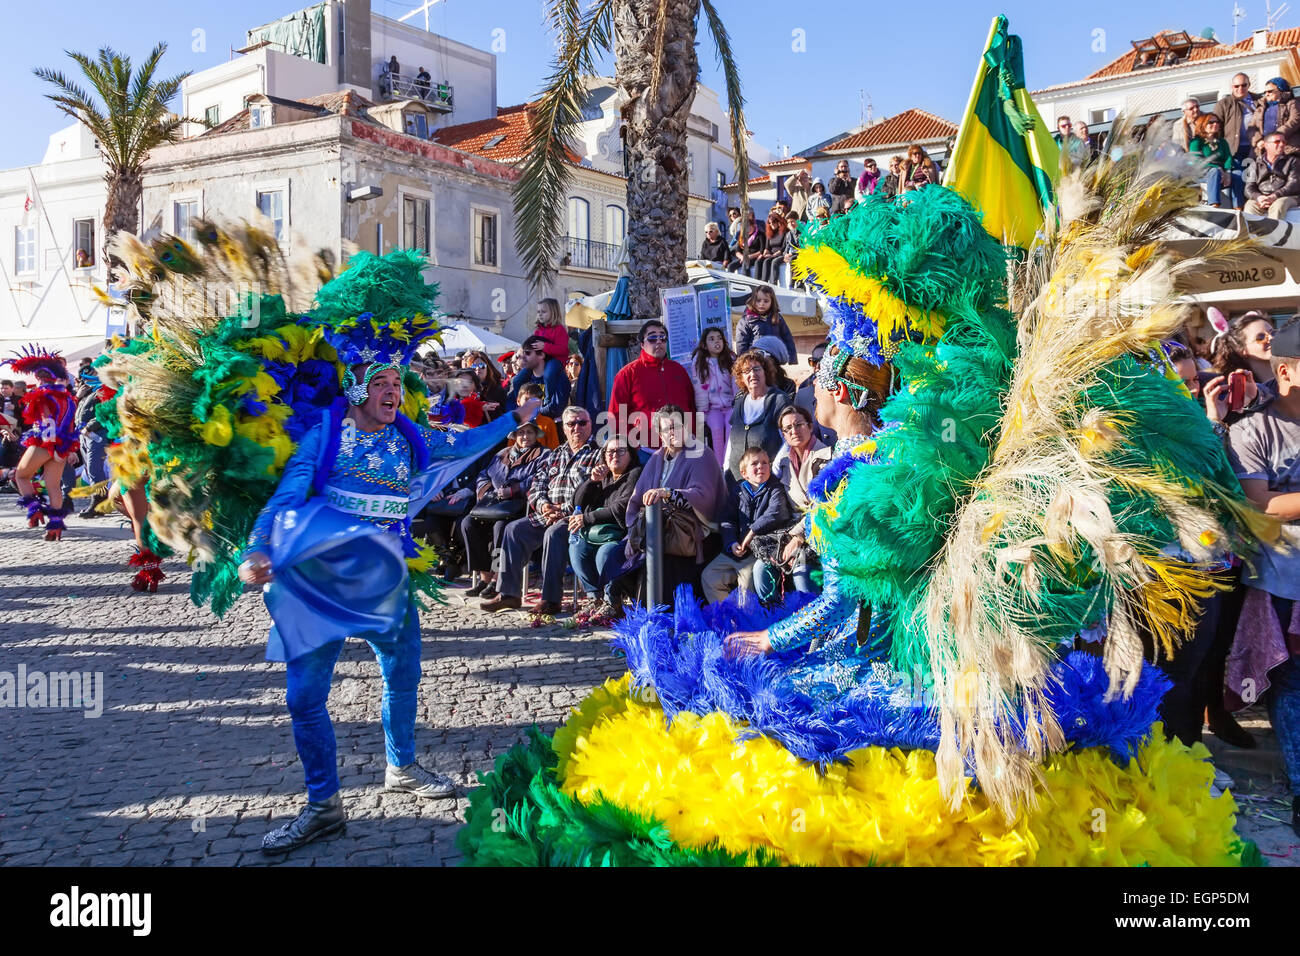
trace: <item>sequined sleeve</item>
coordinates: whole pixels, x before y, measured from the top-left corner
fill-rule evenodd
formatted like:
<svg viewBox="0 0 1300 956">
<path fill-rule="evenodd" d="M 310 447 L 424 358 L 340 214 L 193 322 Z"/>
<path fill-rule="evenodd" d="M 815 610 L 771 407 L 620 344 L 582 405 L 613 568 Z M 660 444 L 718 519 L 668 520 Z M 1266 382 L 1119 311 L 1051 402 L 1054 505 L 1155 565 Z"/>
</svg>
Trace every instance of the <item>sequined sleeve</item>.
<svg viewBox="0 0 1300 956">
<path fill-rule="evenodd" d="M 502 416 L 495 421 L 462 431 L 445 431 L 421 425 L 416 426 L 427 445 L 431 459 L 461 458 L 471 460 L 475 459 L 499 444 L 518 424 L 515 414 L 511 413 Z"/>
<path fill-rule="evenodd" d="M 269 545 L 270 535 L 276 514 L 284 510 L 300 506 L 307 501 L 321 452 L 323 425 L 319 424 L 309 430 L 286 465 L 277 488 L 258 516 L 249 537 L 245 554 L 255 551 L 266 551 Z"/>
<path fill-rule="evenodd" d="M 828 559 L 823 566 L 823 591 L 819 597 L 794 614 L 772 625 L 769 630 L 769 640 L 773 649 L 781 651 L 802 647 L 818 639 L 824 639 L 841 630 L 849 623 L 856 629 L 856 618 L 860 604 L 842 591 L 836 567 Z"/>
</svg>

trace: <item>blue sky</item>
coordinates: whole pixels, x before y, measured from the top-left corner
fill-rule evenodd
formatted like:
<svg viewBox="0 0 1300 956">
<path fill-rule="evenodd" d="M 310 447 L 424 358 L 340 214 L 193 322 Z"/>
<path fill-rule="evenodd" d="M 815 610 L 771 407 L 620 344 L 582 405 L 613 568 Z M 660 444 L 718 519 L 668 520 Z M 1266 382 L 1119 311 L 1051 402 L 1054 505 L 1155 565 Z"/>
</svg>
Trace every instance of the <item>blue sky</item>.
<svg viewBox="0 0 1300 956">
<path fill-rule="evenodd" d="M 1130 48 L 1129 42 L 1166 28 L 1197 32 L 1212 26 L 1225 41 L 1232 38 L 1231 0 L 1142 3 L 1120 0 L 1064 5 L 1036 0 L 983 4 L 960 0 L 920 0 L 910 3 L 868 2 L 714 0 L 730 30 L 746 96 L 748 127 L 771 149 L 783 144 L 797 150 L 859 123 L 861 90 L 879 119 L 916 106 L 959 121 L 992 15 L 1004 12 L 1024 42 L 1030 89 L 1081 78 Z M 67 122 L 43 96 L 45 86 L 30 73 L 38 65 L 77 69 L 62 53 L 67 48 L 91 53 L 106 44 L 140 58 L 159 40 L 168 42 L 165 71 L 199 70 L 227 61 L 230 48 L 242 46 L 246 29 L 308 5 L 290 0 L 200 0 L 190 4 L 66 0 L 42 16 L 37 5 L 25 20 L 10 14 L 9 29 L 0 34 L 0 85 L 6 92 L 6 135 L 0 139 L 0 169 L 39 162 L 49 134 Z M 498 98 L 503 106 L 532 97 L 546 73 L 552 45 L 544 34 L 540 0 L 446 0 L 431 10 L 431 29 L 471 45 L 490 49 L 494 29 L 504 29 L 505 50 L 498 55 Z M 712 43 L 702 29 L 700 53 L 704 82 L 722 91 Z M 1264 0 L 1237 0 L 1249 14 L 1238 26 L 1240 38 L 1264 25 Z M 372 0 L 373 10 L 395 17 L 418 5 L 419 0 Z M 1300 25 L 1299 8 L 1283 17 L 1278 27 Z"/>
</svg>

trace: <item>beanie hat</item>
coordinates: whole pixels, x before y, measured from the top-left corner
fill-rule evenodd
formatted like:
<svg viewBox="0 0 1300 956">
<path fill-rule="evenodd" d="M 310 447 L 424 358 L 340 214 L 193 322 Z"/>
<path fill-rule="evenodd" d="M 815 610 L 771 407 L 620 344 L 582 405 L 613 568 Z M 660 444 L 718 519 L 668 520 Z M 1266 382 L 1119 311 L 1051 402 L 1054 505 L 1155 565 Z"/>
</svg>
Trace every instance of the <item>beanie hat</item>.
<svg viewBox="0 0 1300 956">
<path fill-rule="evenodd" d="M 769 355 L 779 364 L 788 364 L 791 360 L 785 344 L 778 337 L 771 335 L 765 335 L 757 338 L 752 344 L 752 348 L 765 352 Z"/>
</svg>

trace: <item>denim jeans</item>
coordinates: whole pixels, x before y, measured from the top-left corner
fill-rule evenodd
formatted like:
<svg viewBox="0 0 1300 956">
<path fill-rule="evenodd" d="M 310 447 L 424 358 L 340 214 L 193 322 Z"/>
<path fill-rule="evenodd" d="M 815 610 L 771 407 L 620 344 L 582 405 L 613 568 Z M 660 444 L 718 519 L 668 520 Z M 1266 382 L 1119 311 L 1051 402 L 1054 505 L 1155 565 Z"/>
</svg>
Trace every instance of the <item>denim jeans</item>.
<svg viewBox="0 0 1300 956">
<path fill-rule="evenodd" d="M 1226 188 L 1229 194 L 1229 204 L 1233 209 L 1244 205 L 1244 182 L 1242 172 L 1236 169 L 1228 172 L 1217 166 L 1209 169 L 1206 176 L 1207 200 L 1211 205 L 1224 205 L 1225 192 L 1224 176 L 1228 177 Z"/>
<path fill-rule="evenodd" d="M 569 540 L 569 561 L 574 570 L 581 588 L 587 596 L 595 598 L 607 598 L 606 588 L 609 583 L 608 573 L 618 566 L 624 549 L 624 540 L 602 544 L 594 544 L 579 536 Z"/>
<path fill-rule="evenodd" d="M 1293 655 L 1267 673 L 1270 685 L 1264 696 L 1271 723 L 1284 759 L 1284 763 L 1293 796 L 1300 796 L 1300 655 Z M 1272 602 L 1285 635 L 1292 615 L 1293 601 L 1272 595 Z"/>
<path fill-rule="evenodd" d="M 287 704 L 291 717 L 295 743 L 303 765 L 309 801 L 320 802 L 332 797 L 339 789 L 336 739 L 326 706 L 335 665 L 344 644 L 340 639 L 287 663 Z M 388 764 L 395 767 L 405 766 L 415 760 L 414 734 L 421 648 L 418 612 L 412 602 L 401 631 L 391 643 L 368 642 L 377 657 L 383 679 L 382 716 Z"/>
</svg>

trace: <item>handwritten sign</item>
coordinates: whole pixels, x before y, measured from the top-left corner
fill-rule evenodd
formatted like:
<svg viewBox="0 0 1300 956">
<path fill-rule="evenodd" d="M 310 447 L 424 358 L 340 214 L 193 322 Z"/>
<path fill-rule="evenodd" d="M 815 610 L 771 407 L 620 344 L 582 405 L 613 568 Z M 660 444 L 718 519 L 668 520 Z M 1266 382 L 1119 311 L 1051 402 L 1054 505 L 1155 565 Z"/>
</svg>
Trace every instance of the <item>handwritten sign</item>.
<svg viewBox="0 0 1300 956">
<path fill-rule="evenodd" d="M 661 300 L 663 320 L 668 329 L 669 357 L 678 362 L 686 362 L 698 341 L 700 326 L 696 290 L 691 286 L 661 289 Z"/>
</svg>

